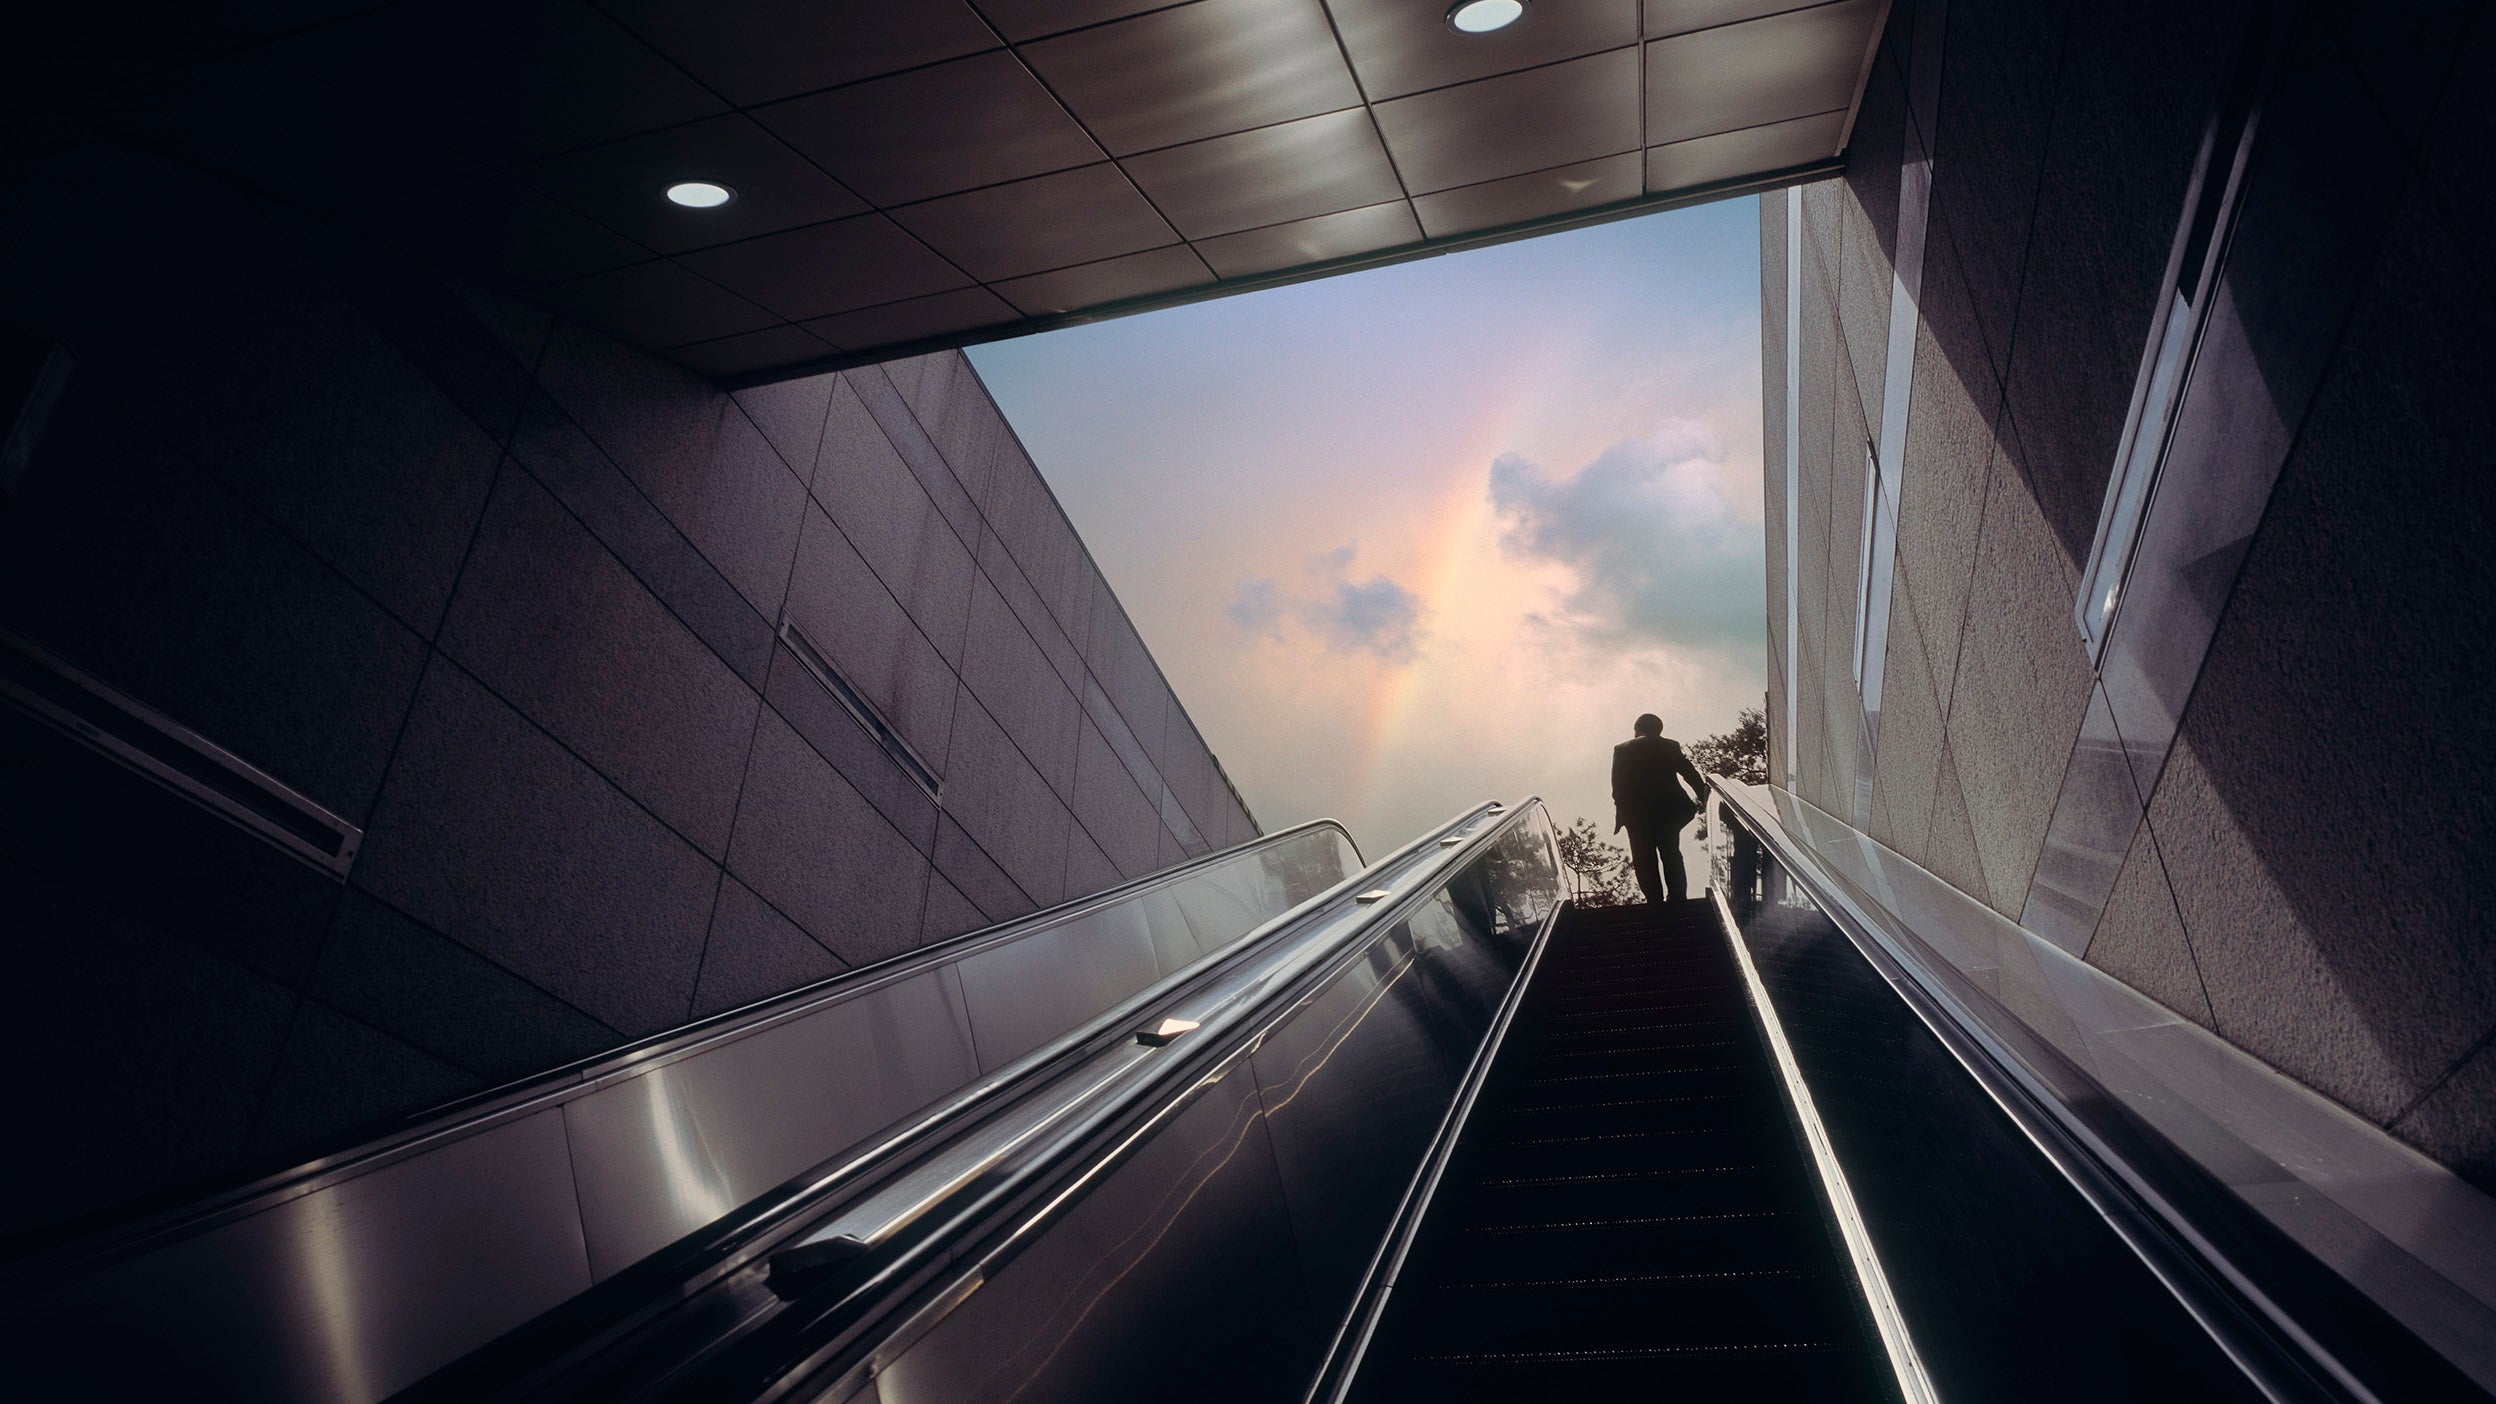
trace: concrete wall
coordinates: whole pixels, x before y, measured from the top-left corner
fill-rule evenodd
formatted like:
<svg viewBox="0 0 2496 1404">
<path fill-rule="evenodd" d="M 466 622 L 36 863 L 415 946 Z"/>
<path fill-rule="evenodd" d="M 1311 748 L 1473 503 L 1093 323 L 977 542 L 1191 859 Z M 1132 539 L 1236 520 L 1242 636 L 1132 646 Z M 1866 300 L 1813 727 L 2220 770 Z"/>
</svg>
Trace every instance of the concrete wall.
<svg viewBox="0 0 2496 1404">
<path fill-rule="evenodd" d="M 2393 17 L 2308 7 L 2279 58 L 2244 219 L 2326 271 L 2266 270 L 2250 234 L 2230 256 L 2232 309 L 2245 317 L 2252 369 L 2236 408 L 2284 418 L 2289 447 L 2249 545 L 2189 584 L 2218 621 L 2174 736 L 2120 810 L 2113 882 L 2067 943 L 2096 964 L 2489 1187 L 2496 1180 L 2496 955 L 2473 891 L 2488 845 L 2496 735 L 2484 700 L 2491 599 L 2490 348 L 2496 256 L 2484 189 L 2462 160 L 2487 118 L 2473 98 L 2496 73 L 2496 22 L 2479 7 L 2425 3 Z M 2202 130 L 2247 36 L 2247 7 L 1950 1 L 1941 36 L 1929 222 L 1916 333 L 1884 700 L 1867 831 L 2013 919 L 2029 906 L 2093 697 L 2104 695 L 2072 616 Z M 1866 92 L 1846 177 L 1762 200 L 1772 691 L 1775 778 L 1837 815 L 1852 813 L 1859 754 L 1852 647 L 1862 568 L 1862 443 L 1879 435 L 1902 142 L 1914 65 L 1934 56 L 1902 3 Z M 1785 703 L 1786 199 L 1802 207 L 1797 687 Z"/>
<path fill-rule="evenodd" d="M 23 481 L 0 499 L 0 623 L 201 733 L 368 831 L 344 885 L 4 707 L 5 875 L 19 1091 L 7 1177 L 11 1230 L 43 1232 L 361 1134 L 392 1117 L 1250 838 L 1257 830 L 1083 546 L 964 359 L 951 353 L 731 394 L 584 330 L 475 294 L 145 154 L 90 149 L 22 170 L 0 228 L 0 318 L 20 346 L 67 343 L 79 366 Z M 933 803 L 774 636 L 785 612 L 943 780 Z"/>
</svg>

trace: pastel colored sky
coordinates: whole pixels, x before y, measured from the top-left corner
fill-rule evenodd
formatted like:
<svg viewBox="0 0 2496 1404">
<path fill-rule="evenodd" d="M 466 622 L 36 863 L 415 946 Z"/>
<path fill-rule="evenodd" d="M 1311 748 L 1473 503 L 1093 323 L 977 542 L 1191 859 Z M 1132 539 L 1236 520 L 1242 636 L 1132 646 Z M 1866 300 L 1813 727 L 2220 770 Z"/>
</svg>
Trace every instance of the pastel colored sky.
<svg viewBox="0 0 2496 1404">
<path fill-rule="evenodd" d="M 1655 711 L 1682 740 L 1725 729 L 1765 688 L 1757 212 L 1745 198 L 974 348 L 968 352 L 1249 807 L 1267 829 L 1331 814 L 1377 855 L 1477 800 L 1543 794 L 1561 824 L 1584 815 L 1609 833 L 1608 754 L 1640 711 Z"/>
</svg>

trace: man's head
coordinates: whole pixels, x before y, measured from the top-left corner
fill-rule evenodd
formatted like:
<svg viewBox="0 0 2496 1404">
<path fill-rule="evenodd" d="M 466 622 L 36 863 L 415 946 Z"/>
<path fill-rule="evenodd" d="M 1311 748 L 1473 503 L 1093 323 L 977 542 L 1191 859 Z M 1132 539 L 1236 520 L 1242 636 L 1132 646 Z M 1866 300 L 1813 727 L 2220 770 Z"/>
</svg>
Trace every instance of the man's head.
<svg viewBox="0 0 2496 1404">
<path fill-rule="evenodd" d="M 1634 724 L 1634 734 L 1641 737 L 1652 736 L 1661 736 L 1662 724 L 1660 717 L 1652 713 L 1639 715 Z"/>
</svg>

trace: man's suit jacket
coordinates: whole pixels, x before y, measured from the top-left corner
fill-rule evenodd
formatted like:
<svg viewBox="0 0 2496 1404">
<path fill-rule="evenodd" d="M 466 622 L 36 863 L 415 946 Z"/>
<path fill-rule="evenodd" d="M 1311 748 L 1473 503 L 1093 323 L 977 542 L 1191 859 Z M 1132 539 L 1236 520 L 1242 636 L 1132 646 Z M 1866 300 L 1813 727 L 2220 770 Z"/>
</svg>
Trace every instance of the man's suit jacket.
<svg viewBox="0 0 2496 1404">
<path fill-rule="evenodd" d="M 1611 782 L 1616 808 L 1616 831 L 1627 825 L 1677 829 L 1698 812 L 1699 804 L 1674 781 L 1677 775 L 1686 779 L 1696 795 L 1705 795 L 1705 781 L 1689 761 L 1678 742 L 1659 736 L 1641 736 L 1615 746 Z"/>
</svg>

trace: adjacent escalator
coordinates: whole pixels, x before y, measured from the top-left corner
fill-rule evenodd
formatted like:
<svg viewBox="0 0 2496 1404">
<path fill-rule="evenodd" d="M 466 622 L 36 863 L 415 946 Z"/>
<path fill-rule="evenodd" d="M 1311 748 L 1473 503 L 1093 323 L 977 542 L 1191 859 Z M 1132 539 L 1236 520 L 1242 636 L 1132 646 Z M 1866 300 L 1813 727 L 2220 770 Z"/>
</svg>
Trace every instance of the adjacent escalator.
<svg viewBox="0 0 2496 1404">
<path fill-rule="evenodd" d="M 1896 1399 L 1898 1390 L 1714 909 L 1704 900 L 1563 915 L 1448 1161 L 1350 1392 L 1354 1401 L 1641 1397 Z"/>
</svg>

